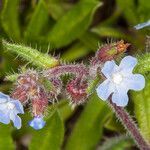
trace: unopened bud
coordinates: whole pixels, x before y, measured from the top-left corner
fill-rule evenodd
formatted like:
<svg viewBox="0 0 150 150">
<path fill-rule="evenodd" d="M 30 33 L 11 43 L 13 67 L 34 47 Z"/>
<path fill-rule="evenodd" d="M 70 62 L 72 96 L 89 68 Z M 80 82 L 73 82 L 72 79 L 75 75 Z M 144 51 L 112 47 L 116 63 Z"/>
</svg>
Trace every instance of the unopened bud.
<svg viewBox="0 0 150 150">
<path fill-rule="evenodd" d="M 38 95 L 34 98 L 32 100 L 32 112 L 34 116 L 39 116 L 43 115 L 48 105 L 48 99 L 46 93 L 45 94 L 44 90 L 40 89 Z"/>
<path fill-rule="evenodd" d="M 118 55 L 125 52 L 129 46 L 131 44 L 127 43 L 123 43 L 125 42 L 122 40 L 120 41 L 118 41 L 118 42 L 105 45 L 99 49 L 97 53 L 96 54 L 96 58 L 102 62 L 109 61 L 107 60 L 112 60 Z"/>
<path fill-rule="evenodd" d="M 86 81 L 82 81 L 81 79 L 77 78 L 71 81 L 67 84 L 67 88 L 66 89 L 68 94 L 71 99 L 71 103 L 74 104 L 78 104 L 76 105 L 84 103 L 87 98 L 87 94 L 86 92 L 87 86 L 88 86 Z"/>
</svg>

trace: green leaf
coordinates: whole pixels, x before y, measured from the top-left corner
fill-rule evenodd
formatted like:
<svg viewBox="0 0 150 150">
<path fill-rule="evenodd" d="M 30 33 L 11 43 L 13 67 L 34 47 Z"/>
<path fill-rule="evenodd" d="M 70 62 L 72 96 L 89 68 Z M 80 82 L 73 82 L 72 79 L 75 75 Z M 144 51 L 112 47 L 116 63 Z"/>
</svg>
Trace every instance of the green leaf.
<svg viewBox="0 0 150 150">
<path fill-rule="evenodd" d="M 108 120 L 105 124 L 105 128 L 112 131 L 117 132 L 123 132 L 124 130 L 124 129 L 121 123 L 117 121 L 119 120 L 118 119 L 113 113 L 112 116 L 110 116 Z"/>
<path fill-rule="evenodd" d="M 80 58 L 85 56 L 90 53 L 90 50 L 81 43 L 76 43 L 78 44 L 74 45 L 62 55 L 62 59 L 68 61 L 73 61 Z"/>
<path fill-rule="evenodd" d="M 19 25 L 18 14 L 19 14 L 18 12 L 20 0 L 4 0 L 3 8 L 1 16 L 1 22 L 3 27 L 5 31 L 9 36 L 10 38 L 18 40 L 19 38 L 20 40 L 20 32 Z"/>
<path fill-rule="evenodd" d="M 137 7 L 135 5 L 135 1 L 131 0 L 124 0 L 126 1 L 121 0 L 117 0 L 117 4 L 118 6 L 122 11 L 122 12 L 126 18 L 128 22 L 133 24 L 134 25 L 139 22 L 138 21 L 136 10 Z"/>
<path fill-rule="evenodd" d="M 65 11 L 63 7 L 62 0 L 45 0 L 45 1 L 47 5 L 46 6 L 49 12 L 54 19 L 57 20 L 61 17 L 62 17 Z"/>
<path fill-rule="evenodd" d="M 138 3 L 137 13 L 140 14 L 138 16 L 139 20 L 138 21 L 142 23 L 143 22 L 145 22 L 149 20 L 150 19 L 150 15 L 149 11 L 150 9 L 149 0 L 139 0 Z"/>
<path fill-rule="evenodd" d="M 123 150 L 128 149 L 129 150 L 133 144 L 133 142 L 130 137 L 128 137 L 124 135 L 120 136 L 107 139 L 103 144 L 104 145 L 100 146 L 97 150 Z"/>
<path fill-rule="evenodd" d="M 30 47 L 26 47 L 22 45 L 15 44 L 9 43 L 4 40 L 1 42 L 3 43 L 3 47 L 7 50 L 11 52 L 13 52 L 19 55 L 20 56 L 24 59 L 30 62 L 36 66 L 42 68 L 50 68 L 58 65 L 59 64 L 58 60 L 57 60 L 53 57 L 47 54 L 42 53 L 37 50 Z"/>
<path fill-rule="evenodd" d="M 89 49 L 91 49 L 89 50 L 93 52 L 94 51 L 95 52 L 97 50 L 98 46 L 101 42 L 99 38 L 100 37 L 95 34 L 95 33 L 89 32 L 88 31 L 84 33 L 79 39 L 81 42 L 82 43 Z"/>
<path fill-rule="evenodd" d="M 88 150 L 95 149 L 96 146 L 102 137 L 102 132 L 104 123 L 110 113 L 109 109 L 106 104 L 106 103 L 100 100 L 96 95 L 92 95 L 91 98 L 87 104 L 79 119 L 75 125 L 75 126 L 67 142 L 67 144 L 65 150 Z"/>
<path fill-rule="evenodd" d="M 101 36 L 109 37 L 122 38 L 126 38 L 126 37 L 120 30 L 113 28 L 99 25 L 99 26 L 93 28 L 92 31 L 92 32 L 96 33 Z"/>
<path fill-rule="evenodd" d="M 3 150 L 15 150 L 15 145 L 14 147 L 15 143 L 14 145 L 13 140 L 11 136 L 11 130 L 10 126 L 6 125 L 0 124 L 0 149 Z"/>
<path fill-rule="evenodd" d="M 42 129 L 38 131 L 34 131 L 36 132 L 34 133 L 32 138 L 31 143 L 29 146 L 29 150 L 60 150 L 64 134 L 64 128 L 63 123 L 58 112 L 56 110 L 51 117 L 46 121 L 46 126 Z"/>
<path fill-rule="evenodd" d="M 93 15 L 95 11 L 101 4 L 100 2 L 81 2 L 77 4 L 68 12 L 59 20 L 50 32 L 48 38 L 48 40 L 53 46 L 58 48 L 59 47 L 64 46 L 70 43 L 75 40 L 75 39 L 80 37 L 88 28 L 91 23 Z M 81 29 L 82 26 L 82 31 Z"/>
<path fill-rule="evenodd" d="M 61 117 L 64 122 L 72 115 L 74 111 L 73 110 L 69 104 L 69 100 L 64 99 L 66 100 L 61 99 L 59 103 L 55 103 L 55 104 L 49 106 L 48 108 L 48 112 L 52 112 L 57 109 L 59 110 L 59 113 Z"/>
<path fill-rule="evenodd" d="M 137 120 L 141 131 L 144 137 L 149 141 L 150 141 L 150 92 L 149 94 L 150 84 L 149 79 L 147 79 L 146 82 L 146 88 L 145 86 L 144 90 L 137 92 L 132 92 L 132 98 L 134 102 L 135 108 L 134 108 Z"/>
<path fill-rule="evenodd" d="M 46 4 L 45 4 L 44 0 L 40 0 L 36 7 L 35 8 L 34 13 L 33 13 L 29 23 L 26 30 L 25 35 L 25 36 L 28 40 L 31 39 L 37 38 L 37 36 L 39 36 L 41 32 L 42 31 L 44 26 L 48 21 L 48 12 L 46 8 Z"/>
</svg>

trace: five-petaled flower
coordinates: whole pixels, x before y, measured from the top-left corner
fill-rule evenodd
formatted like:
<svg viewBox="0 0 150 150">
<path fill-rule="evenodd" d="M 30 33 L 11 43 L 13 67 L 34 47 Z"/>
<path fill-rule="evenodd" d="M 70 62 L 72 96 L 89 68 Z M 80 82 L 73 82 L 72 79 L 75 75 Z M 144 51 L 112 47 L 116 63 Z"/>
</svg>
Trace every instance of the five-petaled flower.
<svg viewBox="0 0 150 150">
<path fill-rule="evenodd" d="M 22 113 L 20 114 L 24 114 L 24 112 L 23 107 L 20 101 L 18 100 L 11 99 L 9 96 L 4 94 L 0 92 L 0 122 L 4 123 L 5 124 L 9 124 L 10 122 L 10 120 L 12 120 L 14 125 L 17 129 L 20 129 L 21 127 L 21 118 L 16 114 Z"/>
<path fill-rule="evenodd" d="M 43 116 L 36 116 L 33 118 L 34 119 L 30 121 L 29 124 L 29 125 L 35 129 L 35 130 L 39 130 L 43 128 L 44 127 L 46 123 L 43 119 Z"/>
<path fill-rule="evenodd" d="M 129 99 L 127 93 L 129 89 L 133 90 L 138 91 L 143 89 L 145 85 L 145 77 L 140 74 L 133 74 L 132 72 L 134 68 L 137 63 L 137 59 L 131 56 L 125 56 L 127 57 L 123 58 L 119 66 L 114 63 L 116 62 L 112 61 L 107 61 L 101 71 L 104 75 L 106 78 L 106 80 L 102 83 L 100 84 L 96 90 L 99 97 L 103 100 L 107 100 L 110 96 L 112 93 L 112 102 L 119 106 L 123 107 L 127 105 Z"/>
</svg>

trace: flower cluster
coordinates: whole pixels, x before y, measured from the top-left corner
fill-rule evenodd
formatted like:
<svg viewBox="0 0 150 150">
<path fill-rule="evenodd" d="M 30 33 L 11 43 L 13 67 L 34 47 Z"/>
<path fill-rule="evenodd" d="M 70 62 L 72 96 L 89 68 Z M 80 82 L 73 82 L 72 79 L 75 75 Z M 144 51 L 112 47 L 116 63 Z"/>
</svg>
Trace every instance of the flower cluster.
<svg viewBox="0 0 150 150">
<path fill-rule="evenodd" d="M 16 82 L 15 87 L 10 97 L 0 92 L 0 122 L 7 124 L 12 120 L 15 126 L 18 130 L 21 126 L 21 120 L 18 115 L 19 113 L 24 114 L 23 105 L 30 106 L 33 118 L 28 124 L 36 130 L 42 129 L 45 125 L 44 116 L 49 102 L 54 102 L 58 96 L 61 92 L 63 87 L 65 87 L 65 92 L 67 93 L 61 95 L 67 95 L 70 100 L 70 103 L 74 106 L 85 103 L 89 95 L 87 91 L 89 85 L 91 81 L 95 80 L 95 77 L 100 74 L 103 74 L 105 80 L 98 86 L 96 90 L 99 97 L 103 100 L 112 99 L 112 102 L 119 106 L 123 107 L 127 105 L 129 99 L 127 94 L 128 90 L 132 89 L 137 91 L 143 89 L 145 85 L 145 80 L 143 76 L 139 74 L 133 74 L 132 72 L 134 68 L 137 63 L 137 59 L 131 56 L 124 57 L 121 62 L 119 66 L 115 64 L 115 59 L 126 50 L 129 45 L 122 40 L 121 41 L 105 45 L 99 49 L 95 56 L 92 60 L 89 67 L 87 67 L 83 64 L 79 65 L 66 65 L 62 64 L 59 66 L 42 71 L 27 70 L 26 72 L 19 75 Z M 72 76 L 66 84 L 63 82 L 61 76 L 68 74 Z"/>
</svg>

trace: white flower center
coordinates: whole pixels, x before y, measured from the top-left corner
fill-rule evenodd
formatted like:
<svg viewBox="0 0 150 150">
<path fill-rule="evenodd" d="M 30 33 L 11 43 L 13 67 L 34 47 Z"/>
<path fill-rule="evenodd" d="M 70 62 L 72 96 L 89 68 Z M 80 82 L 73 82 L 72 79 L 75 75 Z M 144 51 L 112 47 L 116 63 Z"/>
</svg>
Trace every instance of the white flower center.
<svg viewBox="0 0 150 150">
<path fill-rule="evenodd" d="M 120 84 L 122 82 L 123 78 L 123 76 L 119 73 L 115 73 L 117 74 L 113 74 L 112 79 L 115 84 Z"/>
<path fill-rule="evenodd" d="M 11 110 L 15 108 L 15 105 L 13 103 L 9 102 L 7 104 L 7 108 Z"/>
</svg>

